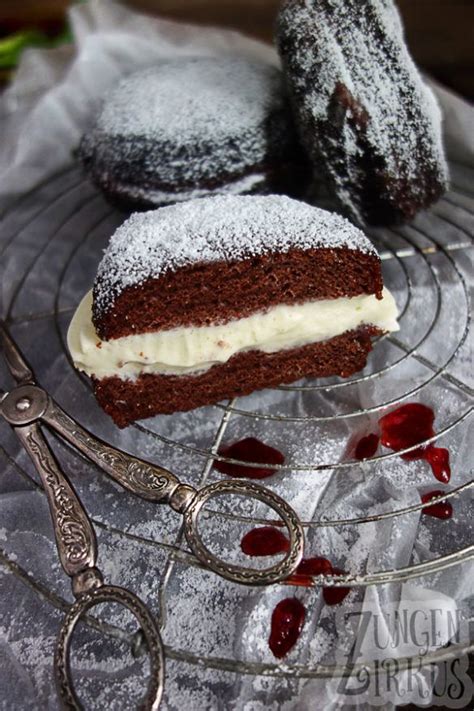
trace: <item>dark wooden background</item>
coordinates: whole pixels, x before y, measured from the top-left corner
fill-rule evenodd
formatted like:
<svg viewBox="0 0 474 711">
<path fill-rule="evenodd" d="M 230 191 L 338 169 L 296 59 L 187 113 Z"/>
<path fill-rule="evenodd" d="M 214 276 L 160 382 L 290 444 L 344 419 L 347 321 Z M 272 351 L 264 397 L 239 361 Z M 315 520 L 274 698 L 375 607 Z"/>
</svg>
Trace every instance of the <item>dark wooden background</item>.
<svg viewBox="0 0 474 711">
<path fill-rule="evenodd" d="M 438 79 L 470 99 L 474 99 L 474 0 L 397 0 L 404 17 L 409 45 L 418 62 Z M 223 25 L 236 28 L 263 39 L 271 40 L 273 23 L 279 0 L 123 0 L 129 4 L 149 12 L 188 21 Z M 69 0 L 0 0 L 0 33 L 4 34 L 7 30 L 37 23 L 44 23 L 46 27 L 56 28 L 63 18 Z"/>
</svg>

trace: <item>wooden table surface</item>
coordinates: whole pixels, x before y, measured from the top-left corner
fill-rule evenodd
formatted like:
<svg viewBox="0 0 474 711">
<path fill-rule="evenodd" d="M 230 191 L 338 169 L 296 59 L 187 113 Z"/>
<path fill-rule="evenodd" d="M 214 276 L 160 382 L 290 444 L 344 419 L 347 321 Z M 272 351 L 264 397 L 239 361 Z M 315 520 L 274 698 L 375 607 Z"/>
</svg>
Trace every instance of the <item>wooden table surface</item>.
<svg viewBox="0 0 474 711">
<path fill-rule="evenodd" d="M 474 0 L 397 0 L 406 24 L 408 43 L 415 58 L 423 67 L 441 81 L 455 89 L 465 96 L 474 99 Z M 154 14 L 159 14 L 182 20 L 233 27 L 271 42 L 273 23 L 280 0 L 123 0 L 128 4 Z M 0 0 L 0 32 L 10 28 L 38 22 L 56 23 L 64 17 L 66 7 L 71 3 L 67 0 Z"/>
</svg>

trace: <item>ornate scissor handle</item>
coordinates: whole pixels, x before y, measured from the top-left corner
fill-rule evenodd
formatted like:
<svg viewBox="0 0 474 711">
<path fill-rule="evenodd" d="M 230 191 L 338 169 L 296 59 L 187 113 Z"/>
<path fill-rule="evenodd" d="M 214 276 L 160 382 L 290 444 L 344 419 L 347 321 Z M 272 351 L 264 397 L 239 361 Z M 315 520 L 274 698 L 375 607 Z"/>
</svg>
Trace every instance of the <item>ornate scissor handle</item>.
<svg viewBox="0 0 474 711">
<path fill-rule="evenodd" d="M 129 591 L 119 587 L 103 585 L 95 588 L 81 595 L 70 609 L 64 621 L 59 634 L 55 654 L 55 675 L 58 692 L 64 708 L 71 711 L 78 711 L 83 708 L 74 688 L 70 663 L 70 654 L 73 633 L 78 623 L 92 607 L 102 603 L 110 602 L 117 603 L 125 607 L 135 616 L 143 633 L 150 658 L 150 670 L 149 681 L 146 695 L 140 706 L 140 711 L 155 711 L 159 707 L 164 685 L 164 657 L 163 646 L 158 628 L 150 612 L 141 600 Z"/>
<path fill-rule="evenodd" d="M 34 460 L 41 474 L 48 497 L 57 535 L 58 546 L 63 566 L 69 575 L 73 575 L 80 569 L 95 566 L 95 539 L 91 525 L 71 486 L 58 467 L 39 431 L 36 421 L 42 420 L 55 429 L 119 484 L 136 495 L 153 502 L 167 504 L 184 516 L 186 538 L 193 552 L 202 563 L 221 576 L 231 581 L 248 585 L 268 585 L 284 580 L 294 572 L 303 555 L 304 535 L 300 522 L 292 508 L 276 494 L 254 483 L 240 480 L 221 481 L 198 490 L 181 482 L 175 475 L 163 468 L 144 461 L 114 448 L 89 433 L 68 415 L 39 386 L 25 385 L 16 389 L 8 397 L 3 406 L 3 415 L 15 426 L 18 435 Z M 236 566 L 219 559 L 204 544 L 198 530 L 198 515 L 207 501 L 222 494 L 235 494 L 261 501 L 275 511 L 288 529 L 290 546 L 284 558 L 273 566 L 262 570 Z M 19 411 L 16 406 L 23 401 L 31 403 L 26 411 Z M 34 433 L 34 441 L 42 441 L 41 446 L 35 445 L 27 433 Z"/>
<path fill-rule="evenodd" d="M 155 503 L 169 504 L 173 509 L 184 516 L 186 538 L 193 552 L 200 561 L 219 575 L 230 581 L 250 585 L 268 585 L 284 580 L 294 572 L 303 555 L 304 539 L 303 530 L 294 510 L 282 499 L 272 492 L 256 484 L 240 480 L 221 481 L 198 490 L 181 482 L 174 474 L 163 468 L 144 461 L 112 447 L 94 436 L 77 423 L 50 398 L 41 417 L 48 424 L 53 427 L 74 446 L 81 450 L 87 457 L 97 464 L 114 480 L 129 491 L 142 498 Z M 259 570 L 232 565 L 220 560 L 204 545 L 198 531 L 198 516 L 207 500 L 223 494 L 235 494 L 259 500 L 274 510 L 284 523 L 289 533 L 290 547 L 285 557 L 278 563 L 268 568 Z"/>
<path fill-rule="evenodd" d="M 74 690 L 70 664 L 70 650 L 73 632 L 80 619 L 95 605 L 106 602 L 115 602 L 129 609 L 136 618 L 144 635 L 151 660 L 150 677 L 146 697 L 140 708 L 144 711 L 153 711 L 158 708 L 163 691 L 164 679 L 164 653 L 160 633 L 153 618 L 144 603 L 131 592 L 123 588 L 103 585 L 102 575 L 96 567 L 97 549 L 95 534 L 90 520 L 71 484 L 61 470 L 38 425 L 34 422 L 14 429 L 35 464 L 40 475 L 47 497 L 53 523 L 59 556 L 65 572 L 71 577 L 73 593 L 77 599 L 66 616 L 59 635 L 55 655 L 55 674 L 61 702 L 66 709 L 76 710 L 83 709 Z M 20 387 L 8 407 L 7 415 L 12 419 L 10 409 L 14 411 L 14 403 L 21 404 L 25 394 Z"/>
</svg>

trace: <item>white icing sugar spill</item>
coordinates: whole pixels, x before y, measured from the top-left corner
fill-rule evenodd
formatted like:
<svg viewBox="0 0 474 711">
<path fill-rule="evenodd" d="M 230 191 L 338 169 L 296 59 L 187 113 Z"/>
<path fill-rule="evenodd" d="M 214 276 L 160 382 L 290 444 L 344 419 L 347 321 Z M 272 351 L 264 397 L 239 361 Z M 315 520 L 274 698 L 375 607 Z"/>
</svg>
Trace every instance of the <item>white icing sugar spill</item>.
<svg viewBox="0 0 474 711">
<path fill-rule="evenodd" d="M 94 309 L 103 313 L 112 307 L 114 299 L 124 290 L 183 267 L 205 262 L 227 261 L 230 255 L 236 260 L 277 252 L 287 252 L 292 249 L 345 248 L 365 253 L 376 254 L 376 250 L 362 231 L 340 216 L 284 196 L 218 196 L 195 200 L 142 213 L 133 214 L 114 234 L 99 266 L 94 291 Z"/>
</svg>

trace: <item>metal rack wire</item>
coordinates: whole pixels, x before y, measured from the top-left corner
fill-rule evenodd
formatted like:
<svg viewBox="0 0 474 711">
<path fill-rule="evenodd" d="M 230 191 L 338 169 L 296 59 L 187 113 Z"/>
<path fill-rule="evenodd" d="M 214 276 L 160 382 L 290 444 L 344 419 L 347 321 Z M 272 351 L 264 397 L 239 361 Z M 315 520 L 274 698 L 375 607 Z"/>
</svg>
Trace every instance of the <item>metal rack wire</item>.
<svg viewBox="0 0 474 711">
<path fill-rule="evenodd" d="M 407 261 L 414 258 L 418 269 L 422 269 L 434 296 L 429 319 L 412 342 L 397 334 L 383 338 L 392 358 L 381 366 L 370 364 L 364 372 L 346 380 L 310 381 L 277 389 L 282 398 L 332 396 L 336 398 L 349 389 L 368 387 L 412 361 L 423 369 L 423 377 L 404 391 L 367 407 L 345 405 L 342 411 L 291 415 L 262 409 L 256 400 L 235 400 L 216 406 L 220 411 L 212 438 L 205 447 L 170 437 L 146 422 L 134 424 L 138 436 L 195 458 L 203 464 L 198 483 L 203 485 L 210 477 L 214 460 L 235 461 L 217 454 L 221 443 L 234 419 L 267 425 L 304 426 L 309 423 L 322 427 L 376 415 L 388 408 L 418 396 L 428 386 L 440 381 L 462 394 L 460 410 L 429 441 L 434 441 L 456 430 L 472 413 L 473 388 L 452 369 L 469 335 L 470 321 L 469 291 L 459 255 L 465 256 L 473 246 L 474 228 L 474 193 L 464 186 L 455 186 L 426 217 L 405 228 L 374 231 L 371 235 L 378 246 L 384 266 L 395 265 L 398 276 L 404 283 L 400 322 L 412 317 L 415 285 L 413 271 L 407 268 Z M 3 306 L 5 316 L 12 329 L 44 320 L 61 345 L 64 359 L 69 357 L 64 339 L 63 322 L 75 307 L 63 305 L 62 295 L 73 272 L 71 266 L 79 253 L 85 254 L 90 273 L 84 275 L 84 284 L 92 273 L 113 226 L 123 219 L 106 205 L 75 167 L 71 167 L 16 200 L 2 218 L 3 226 L 0 241 L 0 257 L 7 269 L 13 264 L 19 243 L 28 258 L 16 271 Z M 466 561 L 474 556 L 474 546 L 464 546 L 435 558 L 410 564 L 399 569 L 316 580 L 327 586 L 363 587 L 403 581 L 436 573 Z M 167 647 L 167 655 L 173 659 L 241 673 L 304 678 L 336 676 L 345 673 L 344 667 L 305 664 L 285 665 L 254 663 L 215 657 L 205 657 Z M 184 549 L 179 529 L 173 542 L 156 540 L 129 532 L 94 518 L 95 526 L 117 536 L 131 539 L 145 547 L 157 547 L 167 555 L 159 592 L 161 620 L 165 624 L 167 587 L 175 564 L 199 566 L 198 561 Z M 427 351 L 443 307 L 447 284 L 459 291 L 456 316 L 458 332 L 439 362 Z M 307 530 L 353 526 L 399 517 L 421 510 L 422 503 L 352 518 L 323 518 L 303 522 Z M 68 602 L 32 575 L 0 549 L 0 564 L 51 605 L 67 610 Z M 354 461 L 337 458 L 319 463 L 292 460 L 269 468 L 297 473 L 347 470 L 354 466 Z M 61 259 L 52 265 L 53 295 L 48 309 L 34 299 L 42 262 L 53 248 L 61 253 Z M 35 489 L 42 489 L 28 471 L 19 465 L 8 448 L 0 445 L 0 458 L 7 462 Z M 460 645 L 429 655 L 426 663 L 441 661 L 474 648 Z M 239 513 L 211 511 L 211 515 L 230 518 L 249 524 L 259 524 L 261 519 Z M 432 501 L 459 498 L 474 486 L 469 480 Z M 400 452 L 385 452 L 358 466 L 375 467 L 400 456 Z M 120 628 L 93 621 L 104 633 L 123 639 L 130 639 Z M 76 373 L 78 388 L 89 390 L 89 381 Z M 448 280 L 440 278 L 435 260 L 440 260 L 448 275 Z M 74 229 L 75 221 L 86 226 L 78 236 Z"/>
</svg>

